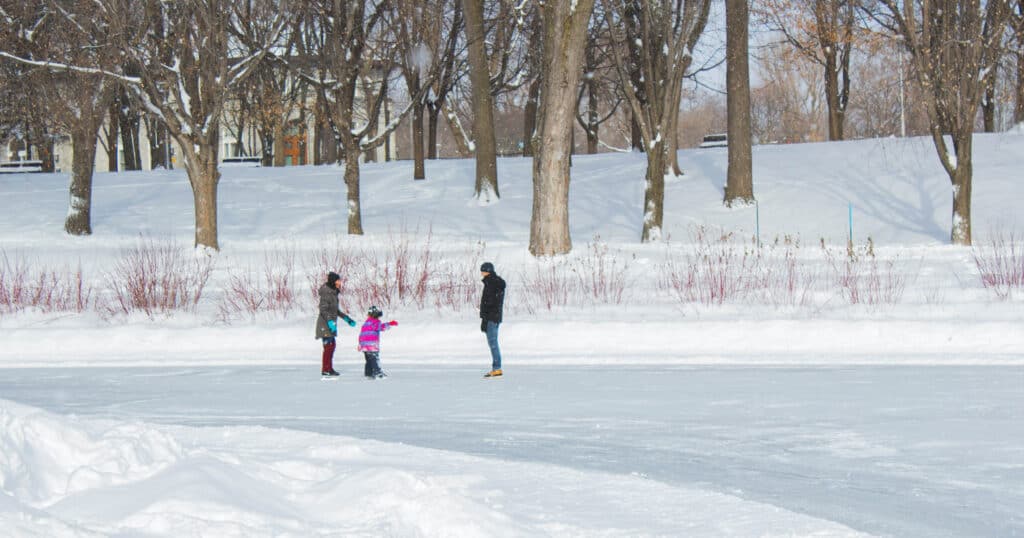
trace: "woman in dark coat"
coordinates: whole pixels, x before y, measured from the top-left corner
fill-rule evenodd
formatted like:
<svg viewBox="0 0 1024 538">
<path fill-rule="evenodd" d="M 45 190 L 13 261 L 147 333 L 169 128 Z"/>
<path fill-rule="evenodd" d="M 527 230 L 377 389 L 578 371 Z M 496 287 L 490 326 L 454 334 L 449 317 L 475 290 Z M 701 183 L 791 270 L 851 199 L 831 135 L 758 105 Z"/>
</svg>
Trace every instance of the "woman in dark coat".
<svg viewBox="0 0 1024 538">
<path fill-rule="evenodd" d="M 340 310 L 338 296 L 341 284 L 339 275 L 330 271 L 327 276 L 327 282 L 319 288 L 319 314 L 316 326 L 316 338 L 321 339 L 323 344 L 321 375 L 331 377 L 339 375 L 333 368 L 333 355 L 336 347 L 337 325 L 337 320 L 339 316 L 351 326 L 355 326 L 356 322 Z"/>
</svg>

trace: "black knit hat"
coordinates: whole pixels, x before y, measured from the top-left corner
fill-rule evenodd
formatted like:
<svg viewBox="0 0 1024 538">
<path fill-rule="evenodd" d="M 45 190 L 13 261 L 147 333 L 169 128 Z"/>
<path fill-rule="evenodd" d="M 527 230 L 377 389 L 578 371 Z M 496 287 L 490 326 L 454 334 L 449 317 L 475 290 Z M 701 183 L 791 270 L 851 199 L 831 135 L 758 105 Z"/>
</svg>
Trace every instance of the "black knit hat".
<svg viewBox="0 0 1024 538">
<path fill-rule="evenodd" d="M 490 262 L 484 262 L 480 267 L 480 271 L 483 272 L 494 273 L 495 271 L 494 265 Z"/>
<path fill-rule="evenodd" d="M 336 282 L 340 279 L 340 275 L 334 272 L 329 272 L 327 276 L 327 284 L 332 287 L 334 287 Z"/>
</svg>

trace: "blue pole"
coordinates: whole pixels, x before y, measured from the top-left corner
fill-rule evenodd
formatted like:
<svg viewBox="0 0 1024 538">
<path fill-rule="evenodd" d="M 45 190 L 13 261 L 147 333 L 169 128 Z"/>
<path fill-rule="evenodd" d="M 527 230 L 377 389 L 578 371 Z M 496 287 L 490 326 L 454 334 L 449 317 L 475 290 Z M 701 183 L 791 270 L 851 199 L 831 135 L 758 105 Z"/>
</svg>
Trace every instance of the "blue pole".
<svg viewBox="0 0 1024 538">
<path fill-rule="evenodd" d="M 849 238 L 849 242 L 851 246 L 853 243 L 853 224 L 852 213 L 852 201 L 848 205 L 848 218 Z"/>
</svg>

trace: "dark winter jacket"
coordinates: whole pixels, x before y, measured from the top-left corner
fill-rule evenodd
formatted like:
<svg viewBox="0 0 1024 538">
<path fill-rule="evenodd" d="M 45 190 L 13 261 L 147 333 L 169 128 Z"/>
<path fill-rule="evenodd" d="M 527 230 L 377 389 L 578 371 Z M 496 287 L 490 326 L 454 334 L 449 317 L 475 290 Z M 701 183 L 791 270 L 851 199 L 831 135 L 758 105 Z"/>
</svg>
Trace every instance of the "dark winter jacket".
<svg viewBox="0 0 1024 538">
<path fill-rule="evenodd" d="M 484 320 L 498 323 L 502 323 L 503 303 L 505 294 L 506 284 L 502 278 L 493 273 L 489 273 L 482 281 L 484 285 L 480 306 L 480 317 Z"/>
<path fill-rule="evenodd" d="M 336 322 L 339 315 L 346 316 L 339 308 L 338 290 L 332 286 L 325 283 L 318 289 L 319 299 L 319 314 L 316 325 L 316 334 L 315 338 L 326 338 L 335 337 L 336 333 L 331 331 L 327 324 L 327 322 L 332 320 Z"/>
</svg>

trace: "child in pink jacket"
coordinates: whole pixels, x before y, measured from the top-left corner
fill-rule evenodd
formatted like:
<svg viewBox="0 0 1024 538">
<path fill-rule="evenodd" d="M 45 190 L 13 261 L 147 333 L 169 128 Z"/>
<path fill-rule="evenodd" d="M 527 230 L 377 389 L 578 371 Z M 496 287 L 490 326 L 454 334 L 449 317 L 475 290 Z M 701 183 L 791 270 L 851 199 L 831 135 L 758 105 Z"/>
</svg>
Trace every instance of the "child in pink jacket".
<svg viewBox="0 0 1024 538">
<path fill-rule="evenodd" d="M 358 350 L 364 353 L 365 360 L 364 375 L 370 379 L 374 379 L 386 377 L 385 373 L 381 370 L 379 361 L 380 343 L 380 333 L 398 325 L 397 321 L 392 320 L 385 323 L 380 320 L 383 314 L 377 306 L 371 306 L 368 310 L 368 317 L 362 326 L 361 332 L 359 336 Z"/>
</svg>

